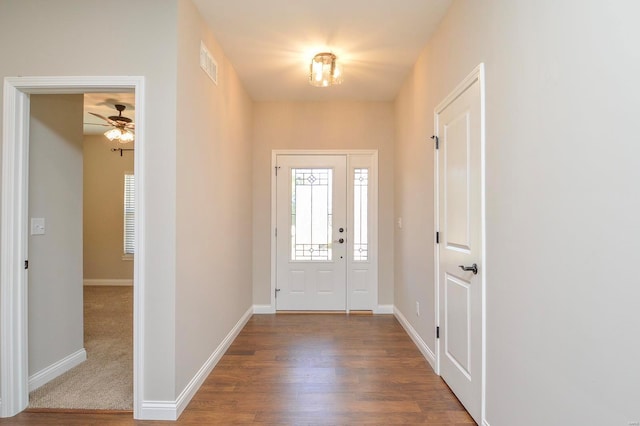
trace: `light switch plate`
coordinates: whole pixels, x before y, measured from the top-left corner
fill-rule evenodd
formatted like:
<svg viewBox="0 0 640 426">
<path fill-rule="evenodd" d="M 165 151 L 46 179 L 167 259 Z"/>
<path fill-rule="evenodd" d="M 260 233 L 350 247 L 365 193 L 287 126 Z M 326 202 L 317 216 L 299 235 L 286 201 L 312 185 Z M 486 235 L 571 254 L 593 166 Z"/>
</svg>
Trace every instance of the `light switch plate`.
<svg viewBox="0 0 640 426">
<path fill-rule="evenodd" d="M 31 218 L 31 235 L 44 235 L 45 233 L 45 219 L 43 218 Z"/>
</svg>

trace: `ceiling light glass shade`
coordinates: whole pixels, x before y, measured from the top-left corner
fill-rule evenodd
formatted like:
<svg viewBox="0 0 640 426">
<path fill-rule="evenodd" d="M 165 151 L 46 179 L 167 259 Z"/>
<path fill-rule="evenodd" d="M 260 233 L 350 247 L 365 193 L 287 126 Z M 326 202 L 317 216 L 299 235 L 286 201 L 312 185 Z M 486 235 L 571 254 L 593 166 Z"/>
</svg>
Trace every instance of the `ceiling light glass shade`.
<svg viewBox="0 0 640 426">
<path fill-rule="evenodd" d="M 134 140 L 134 136 L 133 133 L 127 130 L 128 131 L 123 132 L 119 139 L 119 142 L 122 143 L 126 143 L 131 142 Z"/>
<path fill-rule="evenodd" d="M 124 130 L 120 128 L 113 128 L 104 133 L 104 134 L 110 141 L 117 140 L 121 143 L 126 143 L 134 141 L 134 134 L 128 130 Z"/>
<path fill-rule="evenodd" d="M 309 81 L 312 86 L 321 87 L 328 87 L 328 86 L 342 83 L 342 70 L 340 64 L 338 64 L 336 55 L 326 52 L 315 55 L 310 65 L 310 72 Z"/>
<path fill-rule="evenodd" d="M 123 132 L 118 128 L 114 128 L 105 132 L 104 135 L 111 141 L 115 140 L 116 139 L 120 139 L 121 136 Z"/>
</svg>

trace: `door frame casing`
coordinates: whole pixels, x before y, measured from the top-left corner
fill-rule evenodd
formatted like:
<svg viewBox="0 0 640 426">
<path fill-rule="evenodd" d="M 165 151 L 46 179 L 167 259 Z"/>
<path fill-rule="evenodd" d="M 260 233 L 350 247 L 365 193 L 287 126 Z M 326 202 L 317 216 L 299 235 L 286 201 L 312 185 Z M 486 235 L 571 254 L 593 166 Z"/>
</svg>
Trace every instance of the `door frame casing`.
<svg viewBox="0 0 640 426">
<path fill-rule="evenodd" d="M 373 313 L 387 313 L 380 311 L 378 300 L 378 226 L 378 150 L 356 150 L 272 150 L 271 173 L 271 268 L 270 279 L 271 283 L 270 296 L 270 305 L 263 306 L 255 313 L 276 313 L 276 298 L 275 294 L 277 277 L 277 243 L 275 230 L 277 226 L 277 182 L 275 173 L 278 155 L 345 155 L 347 159 L 347 182 L 349 182 L 351 167 L 350 156 L 371 156 L 371 172 L 375 178 L 369 180 L 370 184 L 368 195 L 374 208 L 367 217 L 372 225 L 369 235 L 373 248 L 370 252 L 372 260 L 376 264 L 373 269 L 375 286 L 373 286 L 372 309 Z M 350 223 L 349 212 L 353 211 L 352 188 L 347 184 L 347 222 Z M 346 312 L 349 312 L 349 298 L 351 287 L 349 280 L 347 280 L 346 287 Z M 352 263 L 349 256 L 347 256 L 347 277 L 349 272 Z"/>
<path fill-rule="evenodd" d="M 28 255 L 28 198 L 30 94 L 79 94 L 91 92 L 118 92 L 135 90 L 136 153 L 134 160 L 136 201 L 135 232 L 136 245 L 134 267 L 133 357 L 134 419 L 141 415 L 141 404 L 143 400 L 144 324 L 145 266 L 144 231 L 145 203 L 144 188 L 145 176 L 144 171 L 145 147 L 144 102 L 145 78 L 140 76 L 58 76 L 54 77 L 5 77 L 4 84 L 2 152 L 1 212 L 0 227 L 0 417 L 12 417 L 28 406 L 28 323 L 27 292 L 28 274 L 23 265 Z"/>
<path fill-rule="evenodd" d="M 486 171 L 485 151 L 486 143 L 485 78 L 485 63 L 481 63 L 472 70 L 434 109 L 434 135 L 439 138 L 439 115 L 469 87 L 475 82 L 479 82 L 480 98 L 480 163 L 481 209 L 480 213 L 482 242 L 480 247 L 482 263 L 479 270 L 482 283 L 481 294 L 481 376 L 481 420 L 485 422 L 486 390 L 486 290 L 487 286 L 486 275 L 487 258 L 486 253 Z M 434 241 L 434 282 L 435 302 L 434 313 L 436 326 L 441 328 L 440 317 L 441 293 L 439 244 Z M 434 151 L 434 235 L 440 228 L 440 161 L 439 151 Z M 436 356 L 436 373 L 440 375 L 440 365 L 442 345 L 439 338 L 435 338 Z"/>
</svg>

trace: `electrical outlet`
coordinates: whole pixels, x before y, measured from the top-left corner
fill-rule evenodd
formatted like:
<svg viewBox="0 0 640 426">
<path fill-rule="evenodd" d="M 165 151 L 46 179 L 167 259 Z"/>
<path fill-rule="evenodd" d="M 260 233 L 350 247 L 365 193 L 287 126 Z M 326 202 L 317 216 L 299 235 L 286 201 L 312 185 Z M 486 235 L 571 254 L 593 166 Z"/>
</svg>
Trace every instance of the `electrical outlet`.
<svg viewBox="0 0 640 426">
<path fill-rule="evenodd" d="M 416 315 L 419 316 L 420 316 L 420 309 L 419 302 L 416 302 Z"/>
</svg>

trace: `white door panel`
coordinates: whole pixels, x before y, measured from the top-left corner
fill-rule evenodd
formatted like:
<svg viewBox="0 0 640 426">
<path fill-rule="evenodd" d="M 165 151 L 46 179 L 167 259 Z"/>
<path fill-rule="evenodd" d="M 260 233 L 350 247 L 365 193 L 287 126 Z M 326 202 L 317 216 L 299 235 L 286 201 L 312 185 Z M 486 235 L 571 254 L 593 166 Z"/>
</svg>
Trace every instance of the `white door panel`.
<svg viewBox="0 0 640 426">
<path fill-rule="evenodd" d="M 445 320 L 444 328 L 445 356 L 466 376 L 470 379 L 470 351 L 471 347 L 470 342 L 471 338 L 470 327 L 469 307 L 470 303 L 470 283 L 452 275 L 445 276 L 445 310 L 444 314 Z"/>
<path fill-rule="evenodd" d="M 349 199 L 348 220 L 349 238 L 347 242 L 348 257 L 350 261 L 347 272 L 348 284 L 348 305 L 351 310 L 373 310 L 377 302 L 377 217 L 376 174 L 373 170 L 373 164 L 371 155 L 350 155 L 349 160 L 349 176 L 347 181 L 351 192 Z"/>
<path fill-rule="evenodd" d="M 277 237 L 276 304 L 277 310 L 346 310 L 346 304 L 346 157 L 337 155 L 283 155 L 277 157 L 277 229 L 279 233 Z"/>
<path fill-rule="evenodd" d="M 440 236 L 439 251 L 439 322 L 441 329 L 439 350 L 440 374 L 476 421 L 481 423 L 482 385 L 482 338 L 482 310 L 483 274 L 463 270 L 459 266 L 483 268 L 482 215 L 482 106 L 480 72 L 449 97 L 436 111 L 437 129 L 439 138 L 438 161 L 438 209 L 438 220 Z"/>
<path fill-rule="evenodd" d="M 448 249 L 458 249 L 470 251 L 469 233 L 470 223 L 469 198 L 470 172 L 469 167 L 470 143 L 469 127 L 470 123 L 469 110 L 465 107 L 458 116 L 452 111 L 442 117 L 446 119 L 448 115 L 453 115 L 452 119 L 443 125 L 444 135 L 443 142 L 446 142 L 446 149 L 443 143 L 444 163 L 444 202 L 444 228 L 445 242 Z"/>
</svg>

